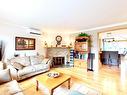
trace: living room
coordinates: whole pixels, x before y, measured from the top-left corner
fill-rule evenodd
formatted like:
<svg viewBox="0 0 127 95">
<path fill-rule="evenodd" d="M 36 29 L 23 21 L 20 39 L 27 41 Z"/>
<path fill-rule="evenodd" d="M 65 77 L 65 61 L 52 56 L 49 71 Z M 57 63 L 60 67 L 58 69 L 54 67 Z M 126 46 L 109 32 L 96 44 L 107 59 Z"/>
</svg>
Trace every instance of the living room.
<svg viewBox="0 0 127 95">
<path fill-rule="evenodd" d="M 100 35 L 108 35 L 108 38 L 113 38 L 108 34 L 118 31 L 117 37 L 121 34 L 126 35 L 127 23 L 127 16 L 126 12 L 127 6 L 127 2 L 124 0 L 117 0 L 119 1 L 112 0 L 108 1 L 102 0 L 89 1 L 77 0 L 66 0 L 62 1 L 56 0 L 51 1 L 49 0 L 25 0 L 19 1 L 15 0 L 9 1 L 10 0 L 0 1 L 0 48 L 1 52 L 0 73 L 0 95 L 25 95 L 29 94 L 38 95 L 126 95 L 127 91 L 127 71 L 126 52 L 121 56 L 121 60 L 119 66 L 107 66 L 102 64 L 100 52 L 105 51 L 102 48 L 102 43 L 101 41 L 105 38 L 101 38 Z M 126 43 L 126 37 L 124 36 L 124 40 Z M 51 75 L 59 76 L 55 78 Z M 112 61 L 108 59 L 108 61 L 114 62 Z M 116 41 L 110 39 L 114 42 Z M 119 44 L 116 45 L 120 46 Z"/>
</svg>

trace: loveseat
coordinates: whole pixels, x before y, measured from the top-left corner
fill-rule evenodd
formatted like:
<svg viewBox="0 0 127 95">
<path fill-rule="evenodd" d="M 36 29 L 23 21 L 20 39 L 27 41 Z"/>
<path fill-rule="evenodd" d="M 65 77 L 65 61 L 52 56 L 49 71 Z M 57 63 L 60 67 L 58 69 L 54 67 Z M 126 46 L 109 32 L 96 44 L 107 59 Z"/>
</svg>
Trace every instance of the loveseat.
<svg viewBox="0 0 127 95">
<path fill-rule="evenodd" d="M 8 60 L 7 64 L 7 68 L 9 68 L 11 73 L 12 78 L 15 80 L 19 81 L 37 74 L 39 74 L 50 70 L 50 66 L 52 59 L 50 58 L 45 58 L 41 55 L 37 55 L 39 56 L 30 56 L 20 57 L 16 57 L 9 59 Z"/>
<path fill-rule="evenodd" d="M 24 95 L 22 89 L 21 90 L 20 86 L 16 80 L 12 80 L 10 73 L 10 70 L 9 69 L 5 69 L 3 68 L 3 64 L 4 63 L 0 62 L 0 95 Z"/>
</svg>

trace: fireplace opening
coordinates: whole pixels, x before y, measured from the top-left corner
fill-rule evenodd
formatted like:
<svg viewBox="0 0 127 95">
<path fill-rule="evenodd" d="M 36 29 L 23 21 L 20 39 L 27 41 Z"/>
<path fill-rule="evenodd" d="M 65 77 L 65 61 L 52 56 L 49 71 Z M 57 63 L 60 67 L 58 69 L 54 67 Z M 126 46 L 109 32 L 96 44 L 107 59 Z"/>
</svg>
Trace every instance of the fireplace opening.
<svg viewBox="0 0 127 95">
<path fill-rule="evenodd" d="M 60 66 L 64 65 L 65 63 L 65 58 L 63 57 L 53 57 L 53 67 Z"/>
</svg>

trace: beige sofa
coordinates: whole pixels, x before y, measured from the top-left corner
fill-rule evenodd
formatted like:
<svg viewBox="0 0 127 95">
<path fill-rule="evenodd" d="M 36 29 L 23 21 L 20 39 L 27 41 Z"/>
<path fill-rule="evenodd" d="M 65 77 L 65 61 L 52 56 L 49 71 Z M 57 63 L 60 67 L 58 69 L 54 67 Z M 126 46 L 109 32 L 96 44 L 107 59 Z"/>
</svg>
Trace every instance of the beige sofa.
<svg viewBox="0 0 127 95">
<path fill-rule="evenodd" d="M 22 90 L 16 80 L 12 80 L 10 73 L 10 70 L 8 69 L 4 69 L 3 71 L 3 64 L 4 63 L 0 62 L 0 95 L 24 95 Z"/>
<path fill-rule="evenodd" d="M 9 60 L 8 60 L 7 64 L 7 68 L 9 68 L 11 73 L 11 75 L 13 79 L 18 81 L 32 76 L 37 74 L 45 72 L 49 70 L 50 70 L 51 58 L 50 59 L 48 58 L 44 58 L 44 57 L 40 55 L 38 56 L 32 56 L 20 57 L 16 57 Z"/>
</svg>

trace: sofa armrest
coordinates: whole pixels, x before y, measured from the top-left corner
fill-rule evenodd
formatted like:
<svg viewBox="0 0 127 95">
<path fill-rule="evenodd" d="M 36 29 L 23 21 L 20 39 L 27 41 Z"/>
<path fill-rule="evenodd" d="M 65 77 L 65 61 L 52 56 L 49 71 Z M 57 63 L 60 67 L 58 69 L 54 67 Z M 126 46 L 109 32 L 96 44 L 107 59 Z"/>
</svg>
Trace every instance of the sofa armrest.
<svg viewBox="0 0 127 95">
<path fill-rule="evenodd" d="M 17 75 L 18 77 L 18 71 L 11 65 L 7 65 L 7 68 L 10 69 L 11 76 L 13 80 L 17 80 L 18 79 Z"/>
<path fill-rule="evenodd" d="M 53 58 L 49 59 L 47 63 L 46 63 L 49 67 L 49 69 L 52 65 L 52 59 Z"/>
</svg>

